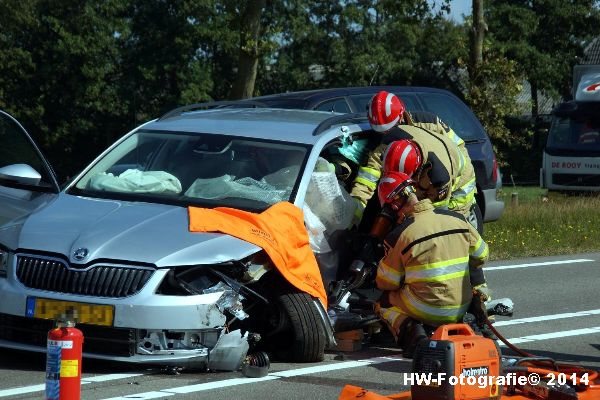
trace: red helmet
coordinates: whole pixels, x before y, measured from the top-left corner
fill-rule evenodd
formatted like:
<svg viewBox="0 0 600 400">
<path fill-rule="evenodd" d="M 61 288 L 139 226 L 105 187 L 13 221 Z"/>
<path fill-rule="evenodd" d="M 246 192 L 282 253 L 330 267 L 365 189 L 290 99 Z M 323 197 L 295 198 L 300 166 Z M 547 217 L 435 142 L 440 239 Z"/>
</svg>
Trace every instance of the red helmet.
<svg viewBox="0 0 600 400">
<path fill-rule="evenodd" d="M 411 193 L 414 193 L 414 181 L 405 173 L 394 171 L 389 171 L 383 175 L 379 182 L 378 189 L 378 195 L 381 206 L 385 204 L 389 204 L 397 210 L 400 209 Z"/>
<path fill-rule="evenodd" d="M 421 151 L 417 144 L 414 141 L 406 139 L 399 140 L 389 144 L 382 157 L 383 163 L 383 173 L 394 171 L 401 172 L 411 177 L 417 169 L 422 165 L 422 156 Z"/>
<path fill-rule="evenodd" d="M 390 129 L 397 124 L 405 110 L 405 105 L 395 94 L 384 91 L 381 91 L 373 96 L 369 104 L 368 117 L 372 129 L 379 132 L 384 132 Z"/>
</svg>

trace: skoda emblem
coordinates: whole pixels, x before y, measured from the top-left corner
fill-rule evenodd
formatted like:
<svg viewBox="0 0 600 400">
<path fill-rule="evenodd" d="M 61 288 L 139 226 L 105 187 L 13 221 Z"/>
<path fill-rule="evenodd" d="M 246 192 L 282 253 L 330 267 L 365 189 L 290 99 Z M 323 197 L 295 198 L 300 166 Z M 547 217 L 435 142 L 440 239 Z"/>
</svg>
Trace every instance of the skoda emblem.
<svg viewBox="0 0 600 400">
<path fill-rule="evenodd" d="M 78 261 L 82 261 L 87 257 L 88 253 L 88 249 L 84 248 L 80 248 L 76 250 L 75 251 L 73 254 L 74 259 Z"/>
</svg>

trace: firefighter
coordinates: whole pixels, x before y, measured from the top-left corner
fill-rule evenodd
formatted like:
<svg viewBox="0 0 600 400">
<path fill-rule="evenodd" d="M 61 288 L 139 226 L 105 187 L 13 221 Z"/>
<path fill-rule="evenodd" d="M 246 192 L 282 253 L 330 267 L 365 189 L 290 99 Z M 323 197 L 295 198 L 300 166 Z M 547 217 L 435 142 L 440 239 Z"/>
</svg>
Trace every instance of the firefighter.
<svg viewBox="0 0 600 400">
<path fill-rule="evenodd" d="M 376 306 L 376 312 L 390 329 L 397 342 L 403 349 L 405 358 L 411 356 L 418 341 L 426 337 L 422 324 L 434 327 L 447 323 L 459 322 L 469 307 L 474 294 L 470 281 L 470 268 L 481 268 L 488 256 L 488 247 L 475 229 L 460 213 L 434 207 L 430 199 L 417 197 L 413 181 L 404 173 L 392 171 L 383 175 L 378 188 L 378 196 L 382 207 L 386 206 L 394 211 L 398 218 L 398 224 L 385 238 L 386 256 L 377 264 L 376 285 L 384 293 Z M 482 296 L 490 293 L 485 288 L 484 293 L 475 293 Z"/>
<path fill-rule="evenodd" d="M 369 200 L 374 195 L 379 178 L 382 173 L 382 155 L 389 144 L 400 139 L 411 139 L 418 145 L 424 165 L 421 185 L 434 186 L 429 188 L 430 196 L 436 207 L 446 207 L 460 212 L 468 218 L 475 201 L 476 184 L 474 170 L 463 140 L 434 114 L 425 112 L 408 113 L 402 101 L 392 93 L 382 91 L 374 95 L 369 105 L 368 116 L 372 129 L 383 134 L 380 144 L 369 153 L 367 162 L 360 167 L 352 186 L 351 195 L 357 200 L 358 206 L 354 222 L 360 221 Z"/>
</svg>

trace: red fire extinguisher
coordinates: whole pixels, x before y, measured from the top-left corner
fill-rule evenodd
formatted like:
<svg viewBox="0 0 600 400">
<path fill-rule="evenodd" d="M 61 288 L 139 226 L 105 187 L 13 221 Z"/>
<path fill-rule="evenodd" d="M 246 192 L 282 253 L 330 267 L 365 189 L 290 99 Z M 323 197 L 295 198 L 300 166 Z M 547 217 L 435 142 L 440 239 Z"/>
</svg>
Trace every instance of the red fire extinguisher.
<svg viewBox="0 0 600 400">
<path fill-rule="evenodd" d="M 81 370 L 83 335 L 81 331 L 73 326 L 76 324 L 72 321 L 59 321 L 56 328 L 49 331 L 47 343 L 46 380 L 46 400 L 80 400 L 81 396 Z"/>
</svg>

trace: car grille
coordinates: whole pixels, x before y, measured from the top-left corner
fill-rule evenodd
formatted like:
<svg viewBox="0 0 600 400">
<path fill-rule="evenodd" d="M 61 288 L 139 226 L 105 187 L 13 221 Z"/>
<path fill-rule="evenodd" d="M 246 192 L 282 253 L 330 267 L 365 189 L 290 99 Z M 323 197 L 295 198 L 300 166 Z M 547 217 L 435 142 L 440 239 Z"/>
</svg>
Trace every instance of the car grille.
<svg viewBox="0 0 600 400">
<path fill-rule="evenodd" d="M 35 256 L 18 255 L 17 260 L 17 278 L 24 285 L 30 288 L 63 293 L 92 296 L 117 298 L 129 296 L 139 292 L 153 274 L 154 270 L 138 267 L 115 266 L 109 265 L 95 265 L 85 270 L 69 269 L 63 261 Z"/>
<path fill-rule="evenodd" d="M 77 328 L 82 331 L 84 338 L 83 351 L 88 353 L 112 356 L 120 356 L 127 357 L 135 355 L 136 347 L 136 333 L 134 329 L 105 327 L 82 324 L 77 324 Z M 21 317 L 0 313 L 0 339 L 18 343 L 42 347 L 46 347 L 47 336 L 49 331 L 54 328 L 54 321 L 34 318 Z"/>
<path fill-rule="evenodd" d="M 552 174 L 552 183 L 558 185 L 568 186 L 589 187 L 595 187 L 600 186 L 600 175 L 596 174 Z"/>
</svg>

